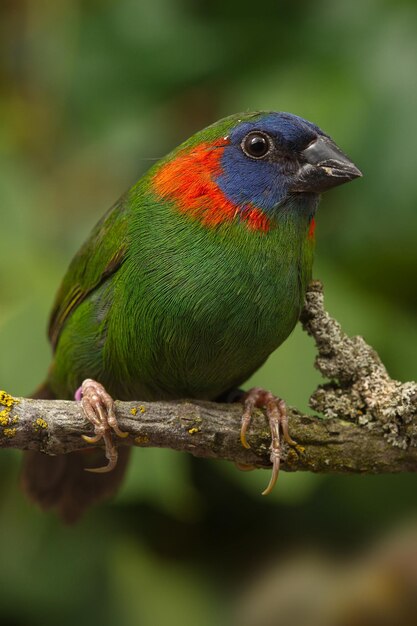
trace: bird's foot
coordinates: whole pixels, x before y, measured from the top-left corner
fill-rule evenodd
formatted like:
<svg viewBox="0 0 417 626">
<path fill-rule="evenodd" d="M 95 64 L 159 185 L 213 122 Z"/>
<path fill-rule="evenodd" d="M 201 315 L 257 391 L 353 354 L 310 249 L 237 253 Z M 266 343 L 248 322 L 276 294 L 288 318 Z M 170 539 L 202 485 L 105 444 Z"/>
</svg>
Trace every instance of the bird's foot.
<svg viewBox="0 0 417 626">
<path fill-rule="evenodd" d="M 105 455 L 108 461 L 107 465 L 103 467 L 93 468 L 86 468 L 86 471 L 97 473 L 103 473 L 108 472 L 114 469 L 117 463 L 118 455 L 117 447 L 113 443 L 111 431 L 113 430 L 116 435 L 123 438 L 127 437 L 129 434 L 121 430 L 118 424 L 115 412 L 115 406 L 112 398 L 101 384 L 94 380 L 90 379 L 85 379 L 75 394 L 75 399 L 81 402 L 82 407 L 85 417 L 93 424 L 95 435 L 93 436 L 82 435 L 83 440 L 91 444 L 97 444 L 102 438 L 105 446 Z"/>
<path fill-rule="evenodd" d="M 294 446 L 298 444 L 290 437 L 288 430 L 288 421 L 287 408 L 284 401 L 270 392 L 258 387 L 255 387 L 246 392 L 241 399 L 244 405 L 244 409 L 242 417 L 242 423 L 240 436 L 242 445 L 246 448 L 250 448 L 246 436 L 254 408 L 265 408 L 271 434 L 270 457 L 272 465 L 272 474 L 268 485 L 261 495 L 268 495 L 272 490 L 278 478 L 280 463 L 280 430 L 281 428 L 284 439 L 289 445 Z"/>
</svg>

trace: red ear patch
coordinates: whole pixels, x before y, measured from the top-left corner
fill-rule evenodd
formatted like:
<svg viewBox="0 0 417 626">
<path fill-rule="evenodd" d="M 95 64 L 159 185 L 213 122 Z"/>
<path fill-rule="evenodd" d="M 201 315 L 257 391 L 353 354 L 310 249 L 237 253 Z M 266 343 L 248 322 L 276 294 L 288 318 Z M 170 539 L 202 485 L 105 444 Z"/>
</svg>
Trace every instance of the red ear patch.
<svg viewBox="0 0 417 626">
<path fill-rule="evenodd" d="M 316 223 L 314 217 L 312 217 L 310 223 L 307 237 L 309 238 L 307 239 L 314 239 L 315 237 L 315 233 Z"/>
<path fill-rule="evenodd" d="M 227 140 L 222 139 L 212 143 L 203 143 L 184 152 L 165 164 L 158 170 L 153 179 L 153 185 L 156 193 L 163 198 L 175 200 L 177 206 L 180 211 L 190 214 L 207 226 L 216 226 L 223 223 L 231 222 L 237 218 L 246 222 L 249 228 L 259 231 L 267 232 L 270 227 L 269 220 L 261 210 L 250 205 L 241 207 L 231 202 L 213 180 L 222 173 L 221 159 Z"/>
</svg>

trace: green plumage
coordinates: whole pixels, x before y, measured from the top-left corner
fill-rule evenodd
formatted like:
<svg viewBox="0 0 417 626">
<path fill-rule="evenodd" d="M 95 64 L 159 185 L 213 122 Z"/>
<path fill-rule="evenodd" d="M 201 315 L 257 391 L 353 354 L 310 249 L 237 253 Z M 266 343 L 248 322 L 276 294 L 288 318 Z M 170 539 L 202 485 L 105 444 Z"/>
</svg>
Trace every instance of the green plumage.
<svg viewBox="0 0 417 626">
<path fill-rule="evenodd" d="M 150 181 L 155 172 L 154 167 L 111 211 L 97 226 L 71 265 L 59 293 L 52 322 L 53 334 L 58 337 L 54 360 L 49 377 L 49 384 L 56 396 L 70 398 L 84 378 L 91 377 L 101 381 L 115 398 L 149 400 L 186 397 L 213 399 L 229 389 L 244 382 L 287 337 L 297 321 L 312 267 L 313 241 L 307 237 L 311 212 L 311 198 L 306 198 L 307 210 L 289 208 L 275 214 L 270 232 L 254 232 L 241 222 L 225 223 L 213 229 L 179 212 L 173 202 L 163 202 L 154 195 Z M 82 294 L 68 311 L 69 294 Z M 218 137 L 218 128 L 212 127 L 212 138 Z"/>
<path fill-rule="evenodd" d="M 285 339 L 297 321 L 312 267 L 312 243 L 307 237 L 308 224 L 293 224 L 288 218 L 268 235 L 247 232 L 242 225 L 228 225 L 212 231 L 175 213 L 170 206 L 158 203 L 149 196 L 141 198 L 125 238 L 126 254 L 112 274 L 89 294 L 69 315 L 60 334 L 49 381 L 53 391 L 60 397 L 71 397 L 84 378 L 93 377 L 101 381 L 115 397 L 146 400 L 183 397 L 214 398 L 231 387 L 243 383 Z M 86 262 L 82 256 L 77 258 L 78 263 Z"/>
<path fill-rule="evenodd" d="M 361 175 L 359 171 L 318 126 L 287 113 L 252 113 L 228 117 L 195 135 L 158 163 L 102 218 L 70 265 L 57 296 L 50 322 L 50 337 L 55 353 L 46 384 L 37 393 L 42 396 L 71 399 L 85 378 L 100 382 L 114 399 L 147 400 L 186 398 L 215 399 L 245 382 L 290 333 L 297 322 L 312 269 L 314 238 L 313 218 L 321 192 Z M 29 495 L 45 508 L 55 508 L 66 521 L 74 521 L 90 503 L 115 492 L 120 484 L 127 459 L 127 448 L 121 448 L 117 468 L 107 474 L 84 473 L 85 457 L 76 453 L 52 459 L 33 452 L 26 454 L 23 482 Z M 275 432 L 271 446 L 275 479 L 280 465 Z"/>
</svg>

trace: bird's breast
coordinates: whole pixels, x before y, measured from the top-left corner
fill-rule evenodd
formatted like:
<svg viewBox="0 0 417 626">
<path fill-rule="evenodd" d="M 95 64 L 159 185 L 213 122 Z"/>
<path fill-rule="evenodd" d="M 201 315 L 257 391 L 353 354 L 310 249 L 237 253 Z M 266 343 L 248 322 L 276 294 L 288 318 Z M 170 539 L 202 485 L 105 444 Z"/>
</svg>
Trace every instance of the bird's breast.
<svg viewBox="0 0 417 626">
<path fill-rule="evenodd" d="M 175 230 L 175 236 L 166 238 L 157 255 L 148 255 L 143 245 L 131 264 L 126 264 L 127 275 L 124 284 L 129 286 L 132 295 L 121 300 L 130 304 L 118 318 L 123 320 L 130 350 L 128 376 L 134 385 L 141 387 L 131 391 L 144 399 L 186 397 L 213 398 L 246 380 L 289 335 L 297 321 L 304 295 L 300 279 L 300 264 L 305 263 L 299 246 L 282 246 L 283 234 L 246 236 L 242 241 L 232 232 L 208 232 L 199 228 L 192 234 Z"/>
</svg>

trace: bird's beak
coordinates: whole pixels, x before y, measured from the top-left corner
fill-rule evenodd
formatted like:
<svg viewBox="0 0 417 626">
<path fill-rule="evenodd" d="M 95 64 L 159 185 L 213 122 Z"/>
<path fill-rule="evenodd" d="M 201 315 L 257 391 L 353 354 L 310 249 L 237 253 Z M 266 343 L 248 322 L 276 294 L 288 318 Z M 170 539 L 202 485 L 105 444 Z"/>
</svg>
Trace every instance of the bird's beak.
<svg viewBox="0 0 417 626">
<path fill-rule="evenodd" d="M 300 167 L 294 178 L 290 191 L 297 192 L 306 192 L 321 193 L 331 188 L 345 183 L 362 176 L 361 172 L 338 147 L 330 138 L 323 136 L 319 136 L 316 140 L 309 145 L 301 154 Z"/>
</svg>

